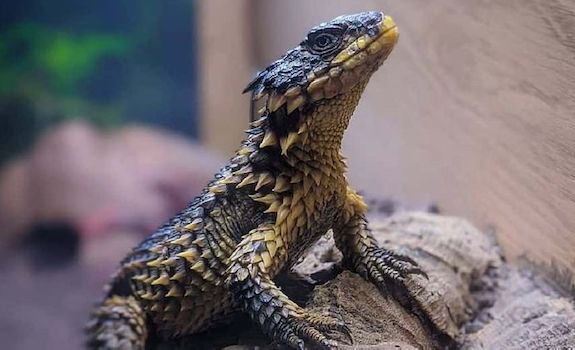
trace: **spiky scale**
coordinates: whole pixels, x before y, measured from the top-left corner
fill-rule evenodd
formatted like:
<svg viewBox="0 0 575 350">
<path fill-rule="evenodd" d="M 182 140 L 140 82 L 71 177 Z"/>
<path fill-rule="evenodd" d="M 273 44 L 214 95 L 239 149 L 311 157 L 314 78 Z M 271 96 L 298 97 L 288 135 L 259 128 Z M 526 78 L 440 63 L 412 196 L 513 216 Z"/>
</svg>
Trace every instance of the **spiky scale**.
<svg viewBox="0 0 575 350">
<path fill-rule="evenodd" d="M 261 254 L 262 260 L 266 269 L 272 266 L 273 262 L 272 258 L 269 252 L 267 251 L 263 251 Z"/>
<path fill-rule="evenodd" d="M 209 191 L 215 194 L 221 194 L 226 192 L 227 188 L 228 187 L 224 184 L 219 183 L 219 184 L 214 185 L 209 187 Z"/>
<path fill-rule="evenodd" d="M 281 204 L 280 202 L 276 200 L 277 201 L 272 202 L 269 206 L 264 212 L 265 213 L 273 213 L 277 212 Z"/>
<path fill-rule="evenodd" d="M 202 218 L 196 218 L 190 223 L 184 226 L 184 229 L 188 231 L 193 231 L 201 227 L 203 220 Z"/>
<path fill-rule="evenodd" d="M 187 246 L 191 241 L 191 237 L 193 237 L 189 234 L 184 234 L 178 238 L 171 241 L 169 242 L 172 244 L 176 245 Z"/>
<path fill-rule="evenodd" d="M 190 267 L 190 269 L 199 273 L 203 273 L 205 270 L 206 269 L 205 264 L 203 261 L 204 260 L 198 260 L 195 264 Z"/>
<path fill-rule="evenodd" d="M 247 176 L 243 178 L 243 180 L 235 187 L 237 188 L 241 188 L 247 185 L 255 183 L 259 180 L 258 179 L 254 174 L 248 174 Z"/>
<path fill-rule="evenodd" d="M 169 312 L 164 312 L 164 313 L 162 317 L 162 321 L 165 322 L 169 322 L 175 320 L 175 316 L 176 317 L 173 313 Z"/>
<path fill-rule="evenodd" d="M 276 202 L 277 197 L 275 194 L 271 193 L 269 193 L 264 196 L 256 195 L 250 195 L 250 196 L 254 201 L 262 203 L 267 205 L 271 205 L 275 200 Z"/>
<path fill-rule="evenodd" d="M 265 237 L 265 231 L 258 230 L 253 232 L 252 233 L 249 237 L 249 240 L 252 242 L 256 242 L 264 239 Z M 251 251 L 251 249 L 248 250 Z"/>
<path fill-rule="evenodd" d="M 149 276 L 148 276 L 144 274 L 142 274 L 138 275 L 132 276 L 132 280 L 142 282 L 146 280 Z"/>
<path fill-rule="evenodd" d="M 259 146 L 261 148 L 263 148 L 277 145 L 277 137 L 276 137 L 274 132 L 270 130 L 266 131 L 265 135 L 262 141 Z"/>
<path fill-rule="evenodd" d="M 198 236 L 192 243 L 192 246 L 197 246 L 201 248 L 205 248 L 207 243 L 205 238 L 202 234 L 202 236 Z"/>
<path fill-rule="evenodd" d="M 267 117 L 265 116 L 263 116 L 258 119 L 252 122 L 251 121 L 251 126 L 255 128 L 257 128 L 262 127 L 265 123 L 267 119 Z"/>
<path fill-rule="evenodd" d="M 240 148 L 237 152 L 239 155 L 246 156 L 250 154 L 250 153 L 254 151 L 251 148 L 247 147 L 243 146 L 245 147 Z"/>
<path fill-rule="evenodd" d="M 211 250 L 212 249 L 205 249 L 200 256 L 202 258 L 207 261 L 211 261 L 212 260 L 214 256 Z"/>
<path fill-rule="evenodd" d="M 301 87 L 299 86 L 294 86 L 285 91 L 285 95 L 286 97 L 291 98 L 298 96 L 301 92 Z"/>
<path fill-rule="evenodd" d="M 308 211 L 308 216 L 315 208 L 315 200 L 314 196 L 306 196 L 302 198 L 305 205 L 306 211 Z"/>
<path fill-rule="evenodd" d="M 305 97 L 301 95 L 293 98 L 288 98 L 286 105 L 287 105 L 287 113 L 290 114 L 304 104 L 306 100 Z"/>
<path fill-rule="evenodd" d="M 152 283 L 156 278 L 156 276 L 152 275 L 148 275 L 147 278 L 142 281 L 144 284 L 148 284 L 148 285 Z"/>
<path fill-rule="evenodd" d="M 307 222 L 306 216 L 300 215 L 297 220 L 296 225 L 296 227 L 300 228 L 304 226 Z"/>
<path fill-rule="evenodd" d="M 275 180 L 272 174 L 268 172 L 263 172 L 265 173 L 260 174 L 258 181 L 255 187 L 256 192 L 257 191 L 264 186 L 274 183 Z"/>
<path fill-rule="evenodd" d="M 176 298 L 184 296 L 183 295 L 182 288 L 175 284 L 172 284 L 169 290 L 166 294 L 166 297 L 176 297 Z"/>
<path fill-rule="evenodd" d="M 291 188 L 289 182 L 285 176 L 280 176 L 278 177 L 277 177 L 275 185 L 272 191 L 277 192 L 284 192 Z"/>
<path fill-rule="evenodd" d="M 296 142 L 298 138 L 298 134 L 296 132 L 292 132 L 287 135 L 287 136 L 280 139 L 280 144 L 283 156 L 284 155 L 286 155 L 289 148 L 293 146 Z"/>
<path fill-rule="evenodd" d="M 309 192 L 312 187 L 312 183 L 309 178 L 305 178 L 303 181 L 302 194 L 302 196 L 306 196 Z"/>
<path fill-rule="evenodd" d="M 236 175 L 246 175 L 251 174 L 253 170 L 251 166 L 250 165 L 246 165 L 244 166 L 238 170 L 233 173 Z"/>
<path fill-rule="evenodd" d="M 276 220 L 276 225 L 281 225 L 287 217 L 289 213 L 289 208 L 284 206 L 283 206 L 279 209 Z"/>
<path fill-rule="evenodd" d="M 161 276 L 151 282 L 151 285 L 162 285 L 166 286 L 169 285 L 170 281 L 169 280 L 169 276 L 166 274 L 162 274 Z"/>
<path fill-rule="evenodd" d="M 293 209 L 294 206 L 299 204 L 303 196 L 303 191 L 302 193 L 301 189 L 299 189 L 295 191 L 294 192 L 290 202 L 290 207 Z"/>
<path fill-rule="evenodd" d="M 197 250 L 192 248 L 177 254 L 175 255 L 178 257 L 182 258 L 191 263 L 194 263 L 197 259 L 199 255 L 197 251 Z"/>
<path fill-rule="evenodd" d="M 322 176 L 321 172 L 317 171 L 312 171 L 310 174 L 314 181 L 316 185 L 320 185 L 322 177 Z"/>
<path fill-rule="evenodd" d="M 157 245 L 157 246 L 150 248 L 149 251 L 156 254 L 160 255 L 164 253 L 166 248 L 162 245 Z"/>
<path fill-rule="evenodd" d="M 202 277 L 205 280 L 209 282 L 213 282 L 215 281 L 217 277 L 214 273 L 213 271 L 209 270 L 203 274 Z"/>
<path fill-rule="evenodd" d="M 328 81 L 329 77 L 327 76 L 323 76 L 312 81 L 312 83 L 310 83 L 307 89 L 308 93 L 312 93 L 316 91 L 321 90 L 321 87 Z"/>
<path fill-rule="evenodd" d="M 282 95 L 274 93 L 269 97 L 267 105 L 268 109 L 270 112 L 274 112 L 278 109 L 286 102 L 286 98 L 285 95 Z"/>
<path fill-rule="evenodd" d="M 134 270 L 139 269 L 144 267 L 146 265 L 141 261 L 132 261 L 126 263 L 126 267 L 131 270 Z"/>
<path fill-rule="evenodd" d="M 291 176 L 290 184 L 295 184 L 301 182 L 303 179 L 303 174 L 300 172 L 298 172 Z"/>
<path fill-rule="evenodd" d="M 164 259 L 161 257 L 159 257 L 155 259 L 146 263 L 147 266 L 150 267 L 157 268 L 163 265 L 163 263 Z"/>
<path fill-rule="evenodd" d="M 222 213 L 222 209 L 220 207 L 216 207 L 211 211 L 210 212 L 209 216 L 213 218 L 216 217 L 220 216 Z"/>
<path fill-rule="evenodd" d="M 141 298 L 145 300 L 150 300 L 148 301 L 154 300 L 154 294 L 151 292 L 148 292 L 141 294 L 140 297 Z"/>
<path fill-rule="evenodd" d="M 271 256 L 275 256 L 276 250 L 277 250 L 277 246 L 276 242 L 272 240 L 273 241 L 267 241 L 266 243 L 266 247 L 270 253 Z"/>
<path fill-rule="evenodd" d="M 293 202 L 297 204 L 293 205 L 292 203 L 291 208 L 291 216 L 295 218 L 299 218 L 304 212 L 305 208 L 305 204 L 303 202 L 297 201 L 299 202 Z"/>
</svg>

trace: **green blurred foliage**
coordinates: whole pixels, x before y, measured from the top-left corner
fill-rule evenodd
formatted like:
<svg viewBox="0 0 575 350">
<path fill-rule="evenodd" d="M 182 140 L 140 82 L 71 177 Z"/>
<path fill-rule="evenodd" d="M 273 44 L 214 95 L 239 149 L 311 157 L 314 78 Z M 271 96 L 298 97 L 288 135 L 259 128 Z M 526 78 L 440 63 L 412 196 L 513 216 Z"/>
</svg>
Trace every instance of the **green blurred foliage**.
<svg viewBox="0 0 575 350">
<path fill-rule="evenodd" d="M 0 163 L 27 149 L 42 131 L 54 124 L 73 118 L 87 119 L 97 126 L 109 128 L 133 121 L 157 125 L 191 135 L 195 135 L 195 76 L 193 35 L 193 0 L 174 0 L 168 3 L 131 0 L 105 0 L 83 3 L 72 0 L 55 0 L 48 2 L 36 0 L 0 4 Z"/>
<path fill-rule="evenodd" d="M 94 74 L 101 59 L 105 57 L 125 57 L 130 51 L 130 42 L 126 37 L 114 34 L 72 34 L 55 30 L 43 25 L 32 23 L 20 23 L 0 33 L 0 95 L 24 96 L 44 111 L 37 116 L 56 120 L 39 120 L 41 124 L 71 117 L 76 113 L 86 116 L 98 124 L 108 124 L 118 122 L 120 111 L 112 105 L 106 106 L 99 103 L 95 104 L 77 94 L 83 80 Z"/>
</svg>

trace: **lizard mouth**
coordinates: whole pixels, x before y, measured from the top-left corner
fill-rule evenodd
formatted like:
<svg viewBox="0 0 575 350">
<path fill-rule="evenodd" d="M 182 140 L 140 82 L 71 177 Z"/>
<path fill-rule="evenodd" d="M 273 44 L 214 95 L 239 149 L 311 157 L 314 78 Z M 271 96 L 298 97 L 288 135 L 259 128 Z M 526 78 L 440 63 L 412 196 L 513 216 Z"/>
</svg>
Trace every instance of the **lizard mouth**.
<svg viewBox="0 0 575 350">
<path fill-rule="evenodd" d="M 384 16 L 382 20 L 377 25 L 375 34 L 365 34 L 356 39 L 344 49 L 332 60 L 328 69 L 323 75 L 310 77 L 307 92 L 310 97 L 311 101 L 315 101 L 326 98 L 331 98 L 341 93 L 348 91 L 359 82 L 367 79 L 383 62 L 391 52 L 397 41 L 399 36 L 399 32 L 395 23 L 390 16 Z"/>
<path fill-rule="evenodd" d="M 338 54 L 331 62 L 331 66 L 343 66 L 344 69 L 350 69 L 366 61 L 367 57 L 380 56 L 382 55 L 376 55 L 383 49 L 391 50 L 397 41 L 399 35 L 396 24 L 390 16 L 385 16 L 381 22 L 377 26 L 378 32 L 374 35 L 365 34 L 359 37 Z"/>
</svg>

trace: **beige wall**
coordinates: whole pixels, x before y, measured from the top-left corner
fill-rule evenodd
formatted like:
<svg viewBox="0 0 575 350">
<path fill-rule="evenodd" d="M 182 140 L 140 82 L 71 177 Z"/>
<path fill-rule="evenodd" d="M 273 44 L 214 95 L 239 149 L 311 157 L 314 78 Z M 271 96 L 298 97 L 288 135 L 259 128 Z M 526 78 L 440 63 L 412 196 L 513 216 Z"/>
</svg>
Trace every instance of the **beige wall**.
<svg viewBox="0 0 575 350">
<path fill-rule="evenodd" d="M 252 36 L 252 2 L 247 0 L 203 0 L 197 2 L 200 52 L 199 62 L 201 75 L 200 84 L 202 121 L 200 127 L 201 141 L 206 145 L 224 154 L 228 154 L 237 148 L 247 126 L 249 105 L 249 96 L 240 94 L 251 79 L 254 73 Z"/>
<path fill-rule="evenodd" d="M 373 195 L 394 196 L 411 204 L 436 200 L 446 213 L 465 216 L 484 229 L 492 224 L 497 230 L 499 239 L 511 257 L 523 253 L 540 260 L 553 259 L 561 265 L 575 270 L 575 112 L 575 3 L 565 0 L 501 0 L 497 1 L 423 0 L 396 1 L 276 0 L 253 0 L 251 14 L 253 20 L 255 66 L 262 68 L 286 50 L 299 42 L 309 27 L 336 15 L 371 9 L 383 10 L 394 17 L 400 28 L 401 36 L 398 46 L 386 64 L 372 79 L 346 137 L 345 152 L 349 158 L 351 180 L 356 187 Z M 245 121 L 246 108 L 239 116 Z"/>
</svg>

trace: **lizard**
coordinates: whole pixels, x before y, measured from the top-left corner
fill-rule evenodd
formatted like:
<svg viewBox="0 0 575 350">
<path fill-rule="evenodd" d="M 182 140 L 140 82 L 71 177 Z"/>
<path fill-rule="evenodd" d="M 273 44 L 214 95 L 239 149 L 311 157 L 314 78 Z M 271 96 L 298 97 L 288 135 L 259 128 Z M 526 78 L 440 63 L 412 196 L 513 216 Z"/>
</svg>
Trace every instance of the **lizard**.
<svg viewBox="0 0 575 350">
<path fill-rule="evenodd" d="M 394 20 L 381 12 L 373 11 L 338 17 L 312 28 L 301 43 L 256 75 L 244 92 L 252 92 L 252 100 L 261 102 L 263 108 L 256 118 L 252 118 L 246 137 L 229 162 L 188 206 L 153 233 L 128 254 L 109 286 L 105 298 L 93 311 L 87 328 L 89 349 L 144 349 L 152 332 L 164 338 L 176 338 L 202 331 L 238 310 L 247 313 L 270 339 L 296 349 L 314 348 L 331 349 L 338 345 L 329 334 L 334 331 L 350 335 L 347 326 L 335 316 L 308 311 L 289 299 L 274 282 L 274 277 L 293 266 L 314 242 L 331 229 L 338 249 L 344 254 L 343 265 L 386 291 L 390 285 L 402 286 L 408 274 L 425 274 L 412 259 L 379 246 L 369 229 L 366 217 L 367 206 L 361 196 L 348 185 L 345 159 L 341 153 L 343 135 L 370 77 L 384 62 L 396 44 L 399 33 Z"/>
</svg>

